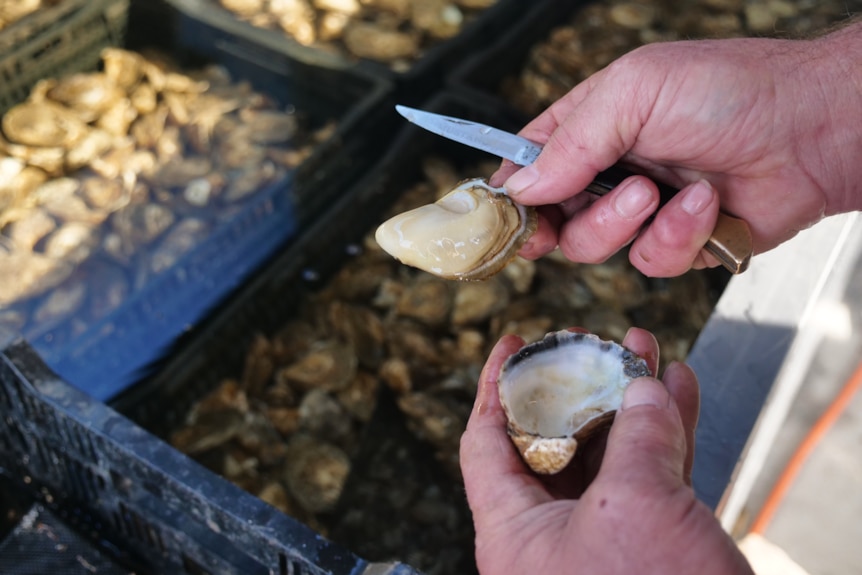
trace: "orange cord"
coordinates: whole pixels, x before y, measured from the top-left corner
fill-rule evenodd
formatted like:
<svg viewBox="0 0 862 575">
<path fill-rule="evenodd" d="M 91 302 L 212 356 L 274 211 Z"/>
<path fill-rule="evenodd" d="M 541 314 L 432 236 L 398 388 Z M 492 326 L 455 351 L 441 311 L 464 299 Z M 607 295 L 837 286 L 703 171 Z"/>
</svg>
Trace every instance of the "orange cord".
<svg viewBox="0 0 862 575">
<path fill-rule="evenodd" d="M 771 520 L 796 478 L 805 462 L 816 446 L 837 420 L 850 402 L 854 395 L 862 386 L 862 363 L 860 363 L 851 377 L 844 385 L 840 392 L 814 425 L 796 450 L 783 471 L 750 528 L 750 532 L 763 535 Z"/>
</svg>

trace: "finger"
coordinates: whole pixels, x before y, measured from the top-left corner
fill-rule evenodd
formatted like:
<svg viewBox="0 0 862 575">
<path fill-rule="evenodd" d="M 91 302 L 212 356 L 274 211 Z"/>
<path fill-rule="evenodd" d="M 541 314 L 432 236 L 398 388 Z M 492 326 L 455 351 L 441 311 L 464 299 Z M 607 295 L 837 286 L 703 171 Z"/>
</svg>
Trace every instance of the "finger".
<svg viewBox="0 0 862 575">
<path fill-rule="evenodd" d="M 556 203 L 586 188 L 598 172 L 612 166 L 632 147 L 643 124 L 644 111 L 654 99 L 654 94 L 641 95 L 634 89 L 609 91 L 608 82 L 602 81 L 606 71 L 592 78 L 570 98 L 550 108 L 519 133 L 525 137 L 545 144 L 535 163 L 514 173 L 505 183 L 509 193 L 521 203 L 532 205 Z"/>
<path fill-rule="evenodd" d="M 540 477 L 542 483 L 554 499 L 576 499 L 580 497 L 594 478 L 600 466 L 607 436 L 607 429 L 600 429 L 584 441 L 579 442 L 574 458 L 567 467 L 557 473 Z M 645 348 L 649 346 L 648 338 L 655 340 L 650 333 L 643 330 L 638 330 L 647 337 L 640 342 L 635 341 L 635 345 L 642 343 Z M 589 330 L 578 326 L 565 328 L 571 332 L 590 334 Z"/>
<path fill-rule="evenodd" d="M 499 340 L 492 350 L 482 370 L 476 397 L 471 415 L 466 426 L 467 432 L 474 428 L 485 427 L 495 428 L 506 424 L 506 418 L 499 400 L 497 388 L 497 379 L 501 368 L 506 359 L 520 349 L 524 344 L 524 340 L 518 336 L 512 335 L 506 335 Z"/>
<path fill-rule="evenodd" d="M 706 250 L 702 249 L 696 258 L 692 266 L 693 269 L 697 269 L 714 268 L 722 264 L 721 262 Z"/>
<path fill-rule="evenodd" d="M 666 368 L 662 378 L 664 383 L 678 407 L 682 423 L 685 433 L 687 450 L 684 468 L 684 479 L 687 485 L 691 485 L 691 474 L 694 456 L 695 438 L 695 432 L 699 415 L 700 399 L 697 378 L 694 372 L 688 365 L 678 362 L 672 362 Z"/>
<path fill-rule="evenodd" d="M 522 128 L 518 134 L 537 143 L 545 144 L 554 132 L 561 126 L 596 87 L 601 83 L 606 70 L 600 70 L 578 84 L 562 97 L 558 99 L 544 111 Z"/>
<path fill-rule="evenodd" d="M 501 187 L 507 179 L 521 168 L 523 167 L 515 164 L 509 160 L 502 160 L 500 168 L 491 175 L 488 180 L 489 185 L 496 187 Z"/>
<path fill-rule="evenodd" d="M 621 344 L 645 360 L 653 376 L 656 376 L 658 368 L 660 351 L 658 341 L 652 333 L 644 329 L 632 327 L 627 332 Z"/>
<path fill-rule="evenodd" d="M 547 109 L 521 129 L 518 134 L 537 143 L 544 145 L 559 126 L 593 89 L 602 76 L 602 71 L 594 74 L 586 80 L 578 84 L 564 96 L 556 101 Z M 507 179 L 523 167 L 515 164 L 509 160 L 503 160 L 500 167 L 489 179 L 489 184 L 496 187 L 502 186 Z"/>
<path fill-rule="evenodd" d="M 586 442 L 578 446 L 575 462 L 560 474 L 544 479 L 544 483 L 552 493 L 559 497 L 572 498 L 579 498 L 594 479 L 603 459 L 607 438 L 607 430 L 595 434 Z M 657 373 L 659 358 L 659 345 L 654 335 L 646 330 L 634 327 L 629 329 L 622 342 L 625 347 L 644 359 L 653 376 Z"/>
<path fill-rule="evenodd" d="M 517 351 L 525 343 L 518 336 L 508 335 L 500 339 L 492 351 L 481 374 L 475 403 L 460 444 L 460 463 L 468 501 L 477 531 L 485 525 L 499 525 L 540 503 L 550 500 L 550 496 L 522 461 L 506 431 L 506 417 L 500 404 L 497 388 L 497 380 L 500 369 L 506 358 Z"/>
<path fill-rule="evenodd" d="M 684 467 L 686 455 L 686 438 L 679 412 L 667 388 L 658 379 L 643 377 L 633 381 L 626 390 L 621 408 L 617 413 L 609 435 L 604 459 L 597 479 L 606 485 L 613 484 L 636 485 L 641 489 L 670 492 L 683 485 Z"/>
<path fill-rule="evenodd" d="M 609 428 L 604 428 L 596 431 L 587 439 L 579 444 L 572 463 L 560 473 L 543 478 L 543 481 L 553 495 L 558 499 L 579 499 L 595 478 L 601 465 L 606 445 Z"/>
<path fill-rule="evenodd" d="M 684 188 L 661 209 L 647 228 L 640 233 L 630 249 L 629 258 L 633 265 L 646 275 L 656 277 L 670 277 L 680 275 L 691 269 L 715 228 L 719 209 L 719 197 L 714 188 L 705 180 L 700 180 Z"/>
<path fill-rule="evenodd" d="M 524 258 L 533 260 L 541 257 L 556 249 L 558 242 L 558 230 L 563 218 L 559 209 L 555 206 L 540 206 L 537 210 L 538 219 L 537 228 L 534 233 L 521 248 L 518 253 Z"/>
<path fill-rule="evenodd" d="M 570 260 L 583 263 L 601 263 L 630 242 L 657 208 L 659 203 L 659 193 L 655 184 L 644 176 L 632 176 L 623 181 L 617 188 L 574 215 L 563 225 L 559 235 L 559 246 L 564 255 Z"/>
<path fill-rule="evenodd" d="M 568 220 L 588 207 L 598 199 L 598 196 L 585 192 L 580 192 L 556 205 L 564 220 Z"/>
</svg>

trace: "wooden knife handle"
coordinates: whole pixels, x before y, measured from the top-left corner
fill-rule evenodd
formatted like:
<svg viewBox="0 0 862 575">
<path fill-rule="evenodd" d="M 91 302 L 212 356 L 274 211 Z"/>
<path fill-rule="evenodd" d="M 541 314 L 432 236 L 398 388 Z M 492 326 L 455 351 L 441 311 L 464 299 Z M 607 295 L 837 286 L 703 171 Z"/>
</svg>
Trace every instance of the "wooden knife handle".
<svg viewBox="0 0 862 575">
<path fill-rule="evenodd" d="M 746 221 L 720 212 L 714 229 L 704 248 L 717 258 L 724 267 L 734 274 L 739 274 L 747 269 L 753 252 L 753 244 L 750 230 Z M 619 166 L 614 166 L 598 174 L 593 182 L 585 190 L 598 195 L 604 195 L 620 184 L 623 180 L 635 174 Z M 679 190 L 666 184 L 656 182 L 660 193 L 660 207 L 666 204 Z"/>
</svg>

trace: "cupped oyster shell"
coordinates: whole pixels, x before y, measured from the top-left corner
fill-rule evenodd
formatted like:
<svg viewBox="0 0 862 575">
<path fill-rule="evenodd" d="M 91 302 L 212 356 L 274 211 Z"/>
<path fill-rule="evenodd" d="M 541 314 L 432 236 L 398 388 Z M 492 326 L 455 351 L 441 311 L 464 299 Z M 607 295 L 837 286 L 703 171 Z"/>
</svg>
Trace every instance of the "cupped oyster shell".
<svg viewBox="0 0 862 575">
<path fill-rule="evenodd" d="M 603 340 L 592 334 L 564 330 L 547 334 L 543 339 L 523 347 L 504 361 L 498 380 L 500 400 L 508 419 L 508 433 L 524 460 L 531 469 L 540 474 L 554 474 L 565 468 L 575 454 L 578 444 L 600 428 L 610 423 L 621 404 L 624 391 L 633 378 L 652 375 L 646 361 L 617 343 Z"/>
<path fill-rule="evenodd" d="M 500 271 L 507 264 L 536 229 L 537 217 L 534 208 L 520 205 L 512 201 L 503 188 L 492 188 L 484 178 L 463 180 L 450 192 L 433 204 L 426 205 L 395 216 L 377 228 L 375 237 L 379 245 L 392 256 L 404 263 L 446 279 L 471 280 L 485 279 Z"/>
</svg>

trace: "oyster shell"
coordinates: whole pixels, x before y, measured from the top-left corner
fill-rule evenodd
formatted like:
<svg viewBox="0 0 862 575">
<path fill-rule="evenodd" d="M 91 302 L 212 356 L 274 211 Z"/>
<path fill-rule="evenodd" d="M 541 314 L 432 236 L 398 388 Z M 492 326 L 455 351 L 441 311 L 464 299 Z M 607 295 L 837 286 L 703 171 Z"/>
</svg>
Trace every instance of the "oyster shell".
<svg viewBox="0 0 862 575">
<path fill-rule="evenodd" d="M 534 208 L 515 204 L 501 188 L 491 187 L 483 178 L 465 180 L 438 201 L 398 215 L 385 222 L 377 229 L 375 237 L 379 245 L 392 256 L 404 263 L 447 279 L 472 280 L 486 279 L 498 272 L 507 264 L 536 229 L 537 217 Z"/>
<path fill-rule="evenodd" d="M 390 29 L 375 23 L 355 21 L 345 27 L 343 34 L 343 41 L 348 51 L 356 57 L 387 62 L 391 62 L 403 58 L 408 58 L 418 52 L 421 44 L 421 38 L 418 34 Z"/>
<path fill-rule="evenodd" d="M 2 129 L 6 136 L 11 142 L 28 146 L 70 148 L 85 135 L 88 129 L 87 125 L 71 110 L 55 103 L 45 101 L 36 103 L 32 102 L 26 102 L 16 105 L 4 114 L 2 121 Z"/>
<path fill-rule="evenodd" d="M 50 100 L 59 103 L 72 110 L 77 114 L 78 118 L 88 123 L 96 120 L 117 102 L 125 97 L 125 91 L 115 83 L 114 79 L 103 73 L 80 73 L 67 76 L 56 81 L 55 85 L 48 90 L 46 95 Z"/>
<path fill-rule="evenodd" d="M 575 454 L 578 444 L 600 428 L 610 423 L 621 404 L 624 390 L 634 378 L 652 375 L 646 361 L 619 344 L 602 340 L 596 335 L 563 330 L 547 334 L 542 340 L 523 347 L 504 362 L 498 380 L 500 400 L 508 419 L 508 433 L 527 465 L 539 474 L 554 474 L 564 469 Z"/>
<path fill-rule="evenodd" d="M 284 479 L 290 491 L 302 508 L 313 513 L 331 511 L 336 504 L 343 490 L 349 474 L 351 465 L 349 456 L 338 446 L 316 438 L 305 435 L 295 435 L 288 444 L 288 456 L 285 466 Z"/>
<path fill-rule="evenodd" d="M 122 49 L 111 47 L 107 47 L 102 50 L 101 55 L 104 67 L 104 74 L 118 86 L 128 89 L 135 87 L 140 81 L 143 75 L 144 57 L 137 53 Z"/>
</svg>

